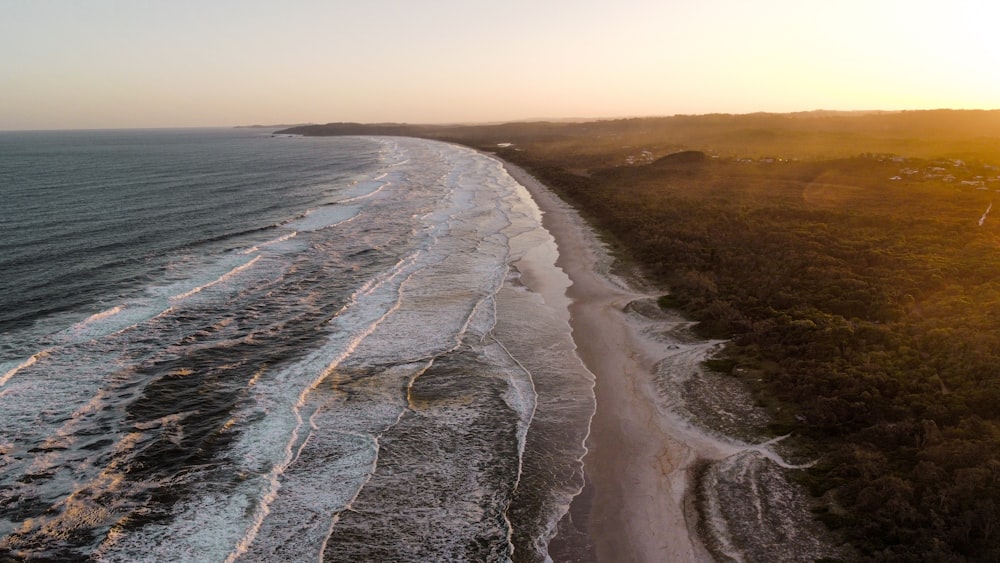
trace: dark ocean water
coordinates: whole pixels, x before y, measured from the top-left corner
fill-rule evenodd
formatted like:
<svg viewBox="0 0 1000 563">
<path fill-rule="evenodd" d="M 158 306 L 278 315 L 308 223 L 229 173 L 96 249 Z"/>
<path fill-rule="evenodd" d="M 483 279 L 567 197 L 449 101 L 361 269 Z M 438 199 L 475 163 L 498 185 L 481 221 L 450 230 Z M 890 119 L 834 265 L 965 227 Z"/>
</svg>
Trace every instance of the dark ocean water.
<svg viewBox="0 0 1000 563">
<path fill-rule="evenodd" d="M 563 311 L 520 283 L 517 264 L 527 252 L 552 243 L 529 196 L 495 160 L 465 148 L 415 139 L 275 137 L 261 130 L 0 132 L 0 558 L 99 561 L 543 560 L 557 522 L 582 486 L 580 457 L 593 408 L 592 379 L 576 358 Z"/>
</svg>

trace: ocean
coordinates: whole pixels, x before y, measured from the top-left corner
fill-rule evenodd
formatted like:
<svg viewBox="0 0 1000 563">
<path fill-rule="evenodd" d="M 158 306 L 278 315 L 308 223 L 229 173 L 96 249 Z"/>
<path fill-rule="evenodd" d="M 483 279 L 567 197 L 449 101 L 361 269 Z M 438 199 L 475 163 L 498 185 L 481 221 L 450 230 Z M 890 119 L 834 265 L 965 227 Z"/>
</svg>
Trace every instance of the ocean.
<svg viewBox="0 0 1000 563">
<path fill-rule="evenodd" d="M 558 522 L 583 486 L 581 458 L 594 406 L 593 378 L 575 355 L 564 305 L 522 284 L 518 265 L 529 259 L 551 284 L 570 284 L 553 262 L 554 244 L 531 197 L 495 159 L 467 148 L 408 138 L 276 136 L 261 128 L 42 132 L 0 132 L 0 559 L 128 561 L 506 561 L 542 561 Z"/>
</svg>

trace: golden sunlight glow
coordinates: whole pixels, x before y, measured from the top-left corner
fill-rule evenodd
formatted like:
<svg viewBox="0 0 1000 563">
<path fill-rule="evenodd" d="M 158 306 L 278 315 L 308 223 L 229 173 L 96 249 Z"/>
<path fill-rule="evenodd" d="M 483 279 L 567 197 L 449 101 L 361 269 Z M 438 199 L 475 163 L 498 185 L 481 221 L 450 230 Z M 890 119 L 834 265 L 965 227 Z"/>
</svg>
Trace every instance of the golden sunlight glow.
<svg viewBox="0 0 1000 563">
<path fill-rule="evenodd" d="M 305 0 L 272 6 L 226 0 L 206 6 L 193 0 L 117 9 L 114 0 L 80 3 L 60 1 L 14 4 L 0 23 L 0 72 L 6 79 L 0 95 L 0 128 L 213 125 L 268 122 L 361 121 L 456 122 L 551 117 L 592 117 L 828 109 L 994 108 L 1000 99 L 1000 48 L 993 37 L 993 5 L 976 0 L 941 3 L 856 0 L 823 4 L 777 0 L 754 2 L 711 0 L 680 5 L 659 0 L 508 2 L 501 6 L 448 0 L 432 3 L 358 3 L 354 5 Z"/>
</svg>

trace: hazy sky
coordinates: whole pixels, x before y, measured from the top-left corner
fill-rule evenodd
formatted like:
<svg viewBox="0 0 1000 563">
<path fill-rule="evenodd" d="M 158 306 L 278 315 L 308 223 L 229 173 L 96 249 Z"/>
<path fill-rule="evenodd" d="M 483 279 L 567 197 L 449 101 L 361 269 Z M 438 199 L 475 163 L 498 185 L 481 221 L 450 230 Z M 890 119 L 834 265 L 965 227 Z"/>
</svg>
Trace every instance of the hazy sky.
<svg viewBox="0 0 1000 563">
<path fill-rule="evenodd" d="M 0 129 L 191 126 L 346 121 L 465 122 L 550 117 L 608 117 L 723 112 L 1000 107 L 1000 5 L 993 0 L 685 0 L 222 0 L 0 0 Z"/>
</svg>

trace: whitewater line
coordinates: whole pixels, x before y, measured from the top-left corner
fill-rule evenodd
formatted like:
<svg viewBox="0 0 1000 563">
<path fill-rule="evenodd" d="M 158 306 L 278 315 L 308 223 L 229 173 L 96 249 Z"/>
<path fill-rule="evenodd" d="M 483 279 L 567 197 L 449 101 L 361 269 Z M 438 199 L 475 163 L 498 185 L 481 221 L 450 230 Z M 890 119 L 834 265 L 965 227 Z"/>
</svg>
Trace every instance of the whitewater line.
<svg viewBox="0 0 1000 563">
<path fill-rule="evenodd" d="M 61 350 L 68 346 L 95 341 L 121 334 L 145 322 L 161 318 L 175 310 L 175 305 L 168 305 L 157 313 L 155 304 L 146 304 L 128 301 L 105 310 L 92 314 L 88 317 L 51 335 L 57 345 L 48 348 L 36 353 L 0 376 L 0 386 L 4 385 L 18 372 L 31 366 L 44 357 L 57 350 Z M 174 296 L 167 297 L 168 302 L 176 302 L 229 279 L 254 265 L 262 256 L 258 255 L 247 262 L 235 267 L 212 281 Z M 89 337 L 83 331 L 92 325 L 118 316 L 125 311 L 137 312 L 146 318 L 126 320 L 127 324 L 109 332 L 102 332 Z M 277 239 L 263 243 L 261 247 L 293 238 L 297 233 L 293 232 Z M 248 254 L 259 250 L 256 246 L 240 254 Z"/>
<path fill-rule="evenodd" d="M 41 358 L 47 355 L 52 349 L 46 349 L 34 354 L 11 369 L 9 370 L 0 377 L 0 386 L 4 385 L 20 371 L 33 365 Z"/>
<path fill-rule="evenodd" d="M 175 296 L 170 297 L 171 300 L 176 301 L 184 299 L 202 291 L 203 290 L 229 279 L 238 273 L 248 269 L 261 259 L 260 254 L 249 261 L 241 265 L 235 267 L 214 280 L 203 285 L 195 287 L 188 291 Z"/>
<path fill-rule="evenodd" d="M 513 541 L 514 528 L 509 516 L 509 511 L 514 495 L 518 489 L 523 474 L 524 454 L 526 443 L 527 433 L 534 419 L 537 410 L 538 396 L 531 373 L 491 332 L 490 337 L 525 374 L 531 387 L 531 391 L 534 396 L 531 412 L 522 431 L 519 428 L 518 437 L 518 461 L 516 477 L 511 490 L 511 495 L 502 513 L 504 520 L 507 525 L 507 541 L 512 555 L 515 549 Z M 522 391 L 517 384 L 512 382 L 512 385 L 520 395 Z"/>
<path fill-rule="evenodd" d="M 336 357 L 302 390 L 292 408 L 296 421 L 296 425 L 288 442 L 285 447 L 285 460 L 271 468 L 268 478 L 269 487 L 256 509 L 250 528 L 226 559 L 226 563 L 231 563 L 248 551 L 250 546 L 258 535 L 265 519 L 270 512 L 270 506 L 274 501 L 280 488 L 280 479 L 295 457 L 292 452 L 293 445 L 298 442 L 299 432 L 303 425 L 301 409 L 305 404 L 307 395 L 321 383 L 333 370 L 356 350 L 360 343 L 373 333 L 387 318 L 401 307 L 401 294 L 397 294 L 396 302 L 377 319 L 370 323 L 367 328 L 349 341 L 345 349 Z M 413 276 L 412 272 L 400 283 L 400 287 Z M 398 272 L 388 279 L 395 277 Z"/>
<path fill-rule="evenodd" d="M 94 322 L 108 318 L 117 314 L 124 310 L 126 305 L 121 304 L 109 309 L 93 314 L 86 319 L 72 326 L 72 330 L 80 330 L 84 327 Z"/>
<path fill-rule="evenodd" d="M 315 435 L 319 428 L 315 423 L 315 417 L 320 411 L 322 407 L 316 407 L 308 418 L 310 430 L 296 450 L 293 458 L 288 463 L 289 467 L 293 466 L 300 458 L 304 450 L 312 438 Z"/>
<path fill-rule="evenodd" d="M 358 302 L 359 299 L 372 294 L 386 283 L 391 281 L 417 260 L 423 251 L 418 249 L 409 255 L 402 258 L 386 273 L 381 273 L 373 278 L 368 280 L 359 288 L 352 293 L 348 300 L 334 316 L 329 322 L 331 322 Z"/>
<path fill-rule="evenodd" d="M 227 280 L 239 273 L 249 268 L 263 257 L 258 255 L 249 261 L 228 271 L 212 281 L 177 295 L 167 297 L 168 302 L 177 302 L 200 292 L 205 289 Z M 165 316 L 175 311 L 175 305 L 169 305 L 158 313 L 146 320 L 152 321 Z M 136 323 L 111 334 L 117 334 L 140 324 Z"/>
<path fill-rule="evenodd" d="M 496 296 L 500 288 L 496 291 L 479 300 L 467 316 L 464 323 L 456 333 L 455 338 L 455 344 L 451 347 L 429 357 L 422 358 L 426 363 L 421 369 L 417 370 L 410 376 L 406 387 L 405 404 L 397 415 L 395 420 L 373 435 L 368 435 L 351 432 L 341 432 L 348 435 L 371 439 L 375 448 L 374 457 L 371 463 L 370 469 L 365 479 L 345 505 L 332 516 L 330 525 L 326 537 L 322 543 L 319 555 L 319 561 L 323 561 L 327 544 L 341 518 L 342 513 L 346 511 L 353 511 L 353 504 L 358 499 L 365 488 L 373 479 L 379 464 L 382 437 L 400 424 L 403 418 L 407 412 L 416 412 L 412 397 L 412 391 L 416 381 L 431 369 L 438 358 L 453 352 L 463 345 L 464 337 L 468 332 L 469 327 L 483 303 L 488 300 L 492 301 L 495 312 Z M 402 290 L 416 272 L 412 272 L 400 285 L 400 304 L 402 300 Z M 512 528 L 508 519 L 508 531 Z M 484 335 L 480 342 L 486 341 Z M 322 408 L 316 410 L 313 416 Z"/>
<path fill-rule="evenodd" d="M 407 384 L 405 400 L 406 404 L 404 411 L 400 413 L 396 421 L 381 432 L 380 436 L 399 423 L 406 409 L 415 412 L 412 399 L 412 390 L 416 380 L 430 369 L 437 358 L 451 353 L 461 347 L 472 321 L 480 307 L 487 300 L 491 300 L 494 305 L 494 326 L 495 324 L 495 312 L 496 296 L 500 290 L 499 286 L 495 291 L 479 300 L 466 317 L 464 322 L 455 335 L 455 343 L 452 347 L 431 356 L 427 365 L 412 376 Z M 416 272 L 415 270 L 399 286 L 400 302 L 402 301 L 402 290 Z M 485 339 L 485 334 L 480 340 L 482 343 Z M 417 271 L 427 268 L 425 267 Z"/>
<path fill-rule="evenodd" d="M 374 454 L 364 481 L 358 487 L 354 493 L 347 501 L 342 508 L 333 514 L 325 537 L 320 546 L 318 557 L 319 563 L 324 560 L 325 550 L 334 530 L 340 519 L 343 512 L 347 511 L 354 512 L 353 505 L 373 478 L 379 463 L 381 448 L 381 439 L 384 434 L 399 424 L 407 411 L 412 409 L 405 405 L 400 411 L 395 420 L 373 435 L 349 431 L 340 431 L 336 433 L 372 441 L 374 448 Z M 414 380 L 428 370 L 433 365 L 435 358 L 431 357 L 427 362 L 425 366 L 410 377 L 411 386 Z M 323 407 L 319 406 L 309 418 L 310 425 L 314 431 L 319 429 L 314 420 Z M 293 464 L 298 458 L 308 441 L 315 433 L 310 433 L 303 444 L 295 458 L 289 465 Z"/>
<path fill-rule="evenodd" d="M 261 247 L 265 247 L 280 243 L 295 237 L 299 234 L 294 230 L 289 233 L 272 240 L 261 243 L 250 247 L 240 252 L 240 254 L 247 255 L 259 251 Z"/>
<path fill-rule="evenodd" d="M 317 562 L 322 563 L 325 559 L 325 550 L 343 511 L 353 511 L 353 503 L 357 500 L 365 486 L 369 483 L 377 469 L 377 464 L 381 448 L 380 443 L 377 437 L 368 436 L 352 432 L 342 432 L 342 434 L 364 438 L 371 438 L 374 446 L 374 457 L 370 466 L 370 470 L 364 482 L 358 488 L 355 493 L 347 502 L 344 507 L 333 515 L 327 534 L 320 547 Z"/>
<path fill-rule="evenodd" d="M 507 543 L 512 556 L 516 550 L 513 539 L 514 531 L 514 526 L 509 516 L 509 511 L 523 476 L 524 456 L 528 432 L 537 412 L 538 400 L 538 394 L 531 371 L 526 368 L 495 335 L 495 331 L 498 314 L 498 296 L 511 272 L 512 265 L 508 262 L 505 269 L 504 280 L 491 297 L 493 325 L 480 341 L 484 344 L 488 336 L 518 367 L 527 377 L 532 398 L 531 403 L 531 410 L 526 419 L 519 420 L 518 439 L 518 455 L 516 476 L 511 489 L 511 494 L 502 511 L 502 515 L 507 528 Z M 509 383 L 521 398 L 525 393 L 520 387 L 515 379 Z M 500 229 L 497 233 L 504 237 L 509 253 L 511 238 Z M 505 229 L 514 225 L 508 214 L 504 213 L 507 223 Z M 482 243 L 484 239 L 480 239 L 477 248 Z"/>
<path fill-rule="evenodd" d="M 991 201 L 988 206 L 988 207 L 981 217 L 978 222 L 978 226 L 982 227 L 988 215 L 992 208 L 993 202 Z"/>
<path fill-rule="evenodd" d="M 406 405 L 402 408 L 394 421 L 385 427 L 375 435 L 368 435 L 352 432 L 341 432 L 342 434 L 371 439 L 374 446 L 374 455 L 367 476 L 341 510 L 336 511 L 332 518 L 326 535 L 321 545 L 318 561 L 323 562 L 326 547 L 344 511 L 353 511 L 353 505 L 367 485 L 371 482 L 378 467 L 381 449 L 381 438 L 400 423 L 406 412 L 414 412 L 410 405 L 409 394 L 414 381 L 432 367 L 437 357 L 431 357 L 423 368 L 419 370 L 411 376 L 407 388 Z"/>
<path fill-rule="evenodd" d="M 372 197 L 378 194 L 385 188 L 393 184 L 387 181 L 374 190 L 368 193 L 340 200 L 335 202 L 337 204 L 343 204 L 352 203 Z M 371 181 L 375 181 L 379 180 L 387 174 L 383 174 L 381 177 Z"/>
</svg>

